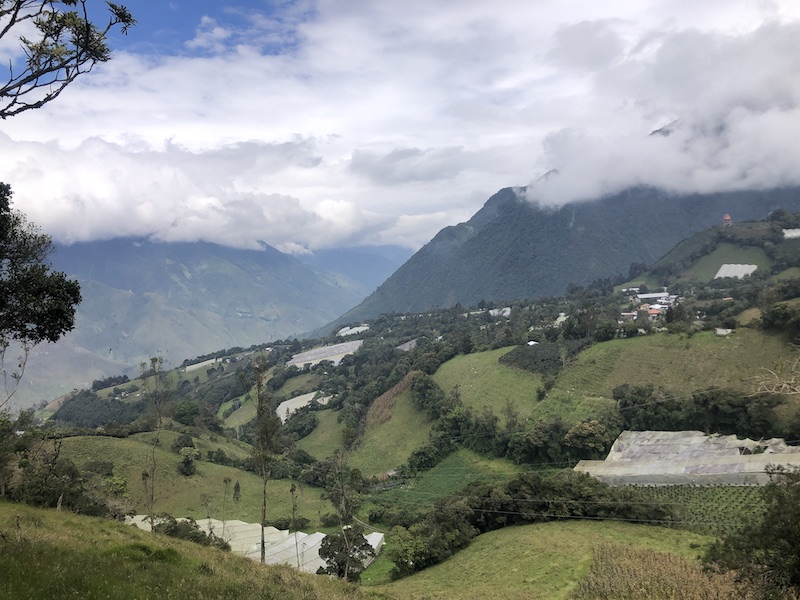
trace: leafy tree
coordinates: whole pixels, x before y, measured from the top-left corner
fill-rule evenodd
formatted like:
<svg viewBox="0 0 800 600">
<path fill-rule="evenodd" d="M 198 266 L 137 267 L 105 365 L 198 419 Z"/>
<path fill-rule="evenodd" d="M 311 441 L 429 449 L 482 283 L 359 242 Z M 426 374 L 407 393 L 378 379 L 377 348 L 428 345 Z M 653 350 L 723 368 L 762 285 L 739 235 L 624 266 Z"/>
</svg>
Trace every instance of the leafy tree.
<svg viewBox="0 0 800 600">
<path fill-rule="evenodd" d="M 375 555 L 374 550 L 365 537 L 361 527 L 344 527 L 341 531 L 326 535 L 320 545 L 319 556 L 326 561 L 326 566 L 318 569 L 317 574 L 323 574 L 334 575 L 349 582 L 358 582 L 365 567 L 365 561 Z"/>
<path fill-rule="evenodd" d="M 179 453 L 181 460 L 177 467 L 178 472 L 182 475 L 187 476 L 193 475 L 196 471 L 195 461 L 199 456 L 199 451 L 192 447 L 185 447 L 180 449 Z"/>
<path fill-rule="evenodd" d="M 88 17 L 87 0 L 1 0 L 0 4 L 1 38 L 18 34 L 23 56 L 12 58 L 7 67 L 6 81 L 0 85 L 0 118 L 4 119 L 27 110 L 39 108 L 59 96 L 66 87 L 81 75 L 90 71 L 95 64 L 109 61 L 111 54 L 105 40 L 110 31 L 118 26 L 123 34 L 137 22 L 124 6 L 108 2 L 109 19 L 105 25 L 96 25 Z"/>
<path fill-rule="evenodd" d="M 606 454 L 613 443 L 618 432 L 612 430 L 605 424 L 596 420 L 588 419 L 579 422 L 572 426 L 563 438 L 563 443 L 569 450 L 573 458 L 580 459 L 600 459 Z"/>
<path fill-rule="evenodd" d="M 725 570 L 735 570 L 741 575 L 766 587 L 766 597 L 776 598 L 793 597 L 800 592 L 800 555 L 797 550 L 800 537 L 800 471 L 775 468 L 770 473 L 771 480 L 763 489 L 762 495 L 767 507 L 762 516 L 739 531 L 728 534 L 710 546 L 704 557 L 706 564 Z"/>
<path fill-rule="evenodd" d="M 22 213 L 11 208 L 11 187 L 0 182 L 0 363 L 5 389 L 4 397 L 0 397 L 0 408 L 7 403 L 16 390 L 23 373 L 29 352 L 36 345 L 42 342 L 54 342 L 74 327 L 75 307 L 81 300 L 79 283 L 67 278 L 64 273 L 51 270 L 48 258 L 54 250 L 51 238 L 27 221 Z M 21 355 L 8 370 L 5 365 L 6 353 L 11 349 Z M 0 3 L 0 16 L 5 3 Z"/>
<path fill-rule="evenodd" d="M 179 403 L 175 411 L 174 418 L 175 420 L 184 425 L 193 425 L 195 419 L 200 413 L 200 408 L 194 403 L 183 400 L 179 402 Z"/>
</svg>

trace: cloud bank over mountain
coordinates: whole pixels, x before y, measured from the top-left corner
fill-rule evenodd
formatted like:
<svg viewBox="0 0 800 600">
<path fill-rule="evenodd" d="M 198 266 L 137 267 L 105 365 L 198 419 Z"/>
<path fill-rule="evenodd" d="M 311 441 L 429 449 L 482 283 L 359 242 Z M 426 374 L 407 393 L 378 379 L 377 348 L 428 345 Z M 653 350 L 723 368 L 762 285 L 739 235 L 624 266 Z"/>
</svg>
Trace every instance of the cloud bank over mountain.
<svg viewBox="0 0 800 600">
<path fill-rule="evenodd" d="M 134 8 L 140 24 L 125 38 L 111 40 L 116 57 L 68 89 L 57 102 L 3 123 L 0 142 L 5 164 L 0 179 L 13 184 L 16 206 L 61 242 L 145 235 L 161 240 L 205 240 L 241 247 L 257 247 L 261 240 L 289 252 L 365 244 L 397 244 L 417 249 L 444 226 L 467 220 L 496 189 L 529 183 L 528 198 L 548 205 L 593 198 L 634 185 L 653 185 L 681 192 L 760 188 L 800 183 L 800 54 L 800 6 L 793 2 L 664 2 L 659 0 L 600 3 L 587 0 L 537 2 L 511 1 L 498 6 L 471 0 L 452 5 L 411 0 L 401 3 L 309 1 L 274 3 L 269 10 L 254 0 Z M 12 44 L 1 44 L 0 59 L 17 51 Z M 553 168 L 558 176 L 541 178 Z"/>
</svg>

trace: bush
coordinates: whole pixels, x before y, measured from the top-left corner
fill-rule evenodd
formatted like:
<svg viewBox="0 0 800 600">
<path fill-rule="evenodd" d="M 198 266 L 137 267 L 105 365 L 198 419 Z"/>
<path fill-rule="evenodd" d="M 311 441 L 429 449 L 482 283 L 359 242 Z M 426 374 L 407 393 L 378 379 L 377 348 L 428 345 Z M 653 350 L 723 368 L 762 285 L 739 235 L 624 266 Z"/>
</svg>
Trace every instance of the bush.
<svg viewBox="0 0 800 600">
<path fill-rule="evenodd" d="M 207 533 L 201 530 L 195 521 L 191 518 L 178 521 L 172 516 L 166 513 L 161 513 L 155 516 L 155 520 L 154 531 L 163 534 L 180 539 L 191 541 L 200 545 L 214 547 L 226 551 L 230 551 L 230 545 L 224 540 L 213 533 Z"/>
</svg>

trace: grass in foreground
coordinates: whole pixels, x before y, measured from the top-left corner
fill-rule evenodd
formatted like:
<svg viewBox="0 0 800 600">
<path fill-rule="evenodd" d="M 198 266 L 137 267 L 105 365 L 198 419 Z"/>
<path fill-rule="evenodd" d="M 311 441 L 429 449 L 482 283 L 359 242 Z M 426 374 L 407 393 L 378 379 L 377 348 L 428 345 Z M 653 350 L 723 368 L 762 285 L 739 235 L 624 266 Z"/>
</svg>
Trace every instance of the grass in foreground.
<svg viewBox="0 0 800 600">
<path fill-rule="evenodd" d="M 159 535 L 155 535 L 112 521 L 0 502 L 0 598 L 24 599 L 80 598 L 85 599 L 197 599 L 206 598 L 238 600 L 242 598 L 336 599 L 369 597 L 369 592 L 327 577 L 299 573 L 290 567 L 263 566 L 249 559 Z"/>
</svg>

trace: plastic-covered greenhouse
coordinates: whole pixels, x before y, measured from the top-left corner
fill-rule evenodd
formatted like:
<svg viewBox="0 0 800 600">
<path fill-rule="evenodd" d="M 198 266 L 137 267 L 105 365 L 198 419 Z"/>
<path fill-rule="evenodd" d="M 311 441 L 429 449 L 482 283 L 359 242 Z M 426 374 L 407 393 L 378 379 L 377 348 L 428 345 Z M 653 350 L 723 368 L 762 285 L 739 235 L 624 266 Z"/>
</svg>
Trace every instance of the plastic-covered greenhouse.
<svg viewBox="0 0 800 600">
<path fill-rule="evenodd" d="M 319 557 L 319 550 L 325 534 L 318 532 L 311 534 L 281 530 L 271 527 L 265 527 L 265 563 L 273 565 L 283 564 L 296 567 L 307 573 L 316 573 L 319 567 L 325 567 L 325 561 Z M 260 525 L 236 520 L 229 520 L 225 522 L 215 519 L 203 519 L 196 522 L 204 532 L 212 532 L 229 543 L 233 552 L 260 562 Z M 365 536 L 377 555 L 384 544 L 384 537 L 382 533 L 375 532 Z M 150 530 L 150 524 L 146 515 L 137 515 L 127 521 L 141 529 Z"/>
<path fill-rule="evenodd" d="M 698 431 L 624 431 L 615 441 L 606 459 L 602 461 L 580 461 L 574 470 L 587 473 L 609 484 L 619 485 L 763 485 L 770 479 L 767 470 L 769 466 L 800 467 L 800 447 L 787 445 L 784 440 L 776 438 L 758 441 L 738 438 L 734 435 L 707 435 Z"/>
</svg>

